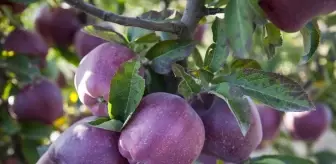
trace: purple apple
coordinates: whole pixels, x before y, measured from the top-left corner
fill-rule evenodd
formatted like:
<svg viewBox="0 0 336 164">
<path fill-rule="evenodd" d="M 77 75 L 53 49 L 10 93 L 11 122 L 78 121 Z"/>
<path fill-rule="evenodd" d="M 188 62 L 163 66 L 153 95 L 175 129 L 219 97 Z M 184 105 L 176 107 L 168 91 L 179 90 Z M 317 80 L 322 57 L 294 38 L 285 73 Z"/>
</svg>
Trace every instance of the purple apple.
<svg viewBox="0 0 336 164">
<path fill-rule="evenodd" d="M 93 127 L 87 123 L 96 119 L 98 117 L 92 116 L 80 120 L 66 129 L 48 149 L 38 161 L 37 164 L 103 164 L 128 164 L 127 160 L 121 156 L 118 150 L 118 140 L 121 133 Z"/>
<path fill-rule="evenodd" d="M 76 33 L 74 42 L 75 48 L 75 49 L 77 53 L 81 58 L 88 54 L 89 52 L 101 44 L 107 42 L 105 40 L 95 36 L 88 34 L 85 32 L 81 30 L 80 30 Z"/>
<path fill-rule="evenodd" d="M 287 129 L 294 140 L 299 140 L 311 142 L 318 140 L 327 129 L 330 125 L 332 120 L 331 111 L 329 107 L 327 105 L 323 104 L 315 104 L 316 110 L 300 112 L 287 112 L 284 116 L 284 125 L 286 129 Z"/>
<path fill-rule="evenodd" d="M 269 106 L 262 104 L 258 104 L 257 107 L 260 117 L 261 121 L 263 134 L 262 141 L 262 145 L 259 146 L 263 147 L 266 146 L 268 142 L 269 142 L 275 139 L 279 134 L 280 130 L 280 126 L 282 122 L 283 114 L 283 113 Z"/>
<path fill-rule="evenodd" d="M 12 106 L 12 109 L 18 120 L 23 121 L 39 121 L 48 124 L 52 124 L 53 122 L 64 114 L 63 107 L 63 99 L 60 88 L 57 85 L 46 79 L 42 79 L 34 82 L 34 83 L 26 85 L 15 97 L 14 102 Z"/>
<path fill-rule="evenodd" d="M 23 12 L 27 7 L 27 5 L 20 3 L 11 2 L 7 0 L 2 0 L 2 2 L 0 2 L 0 6 L 4 6 L 2 5 L 9 7 L 13 13 L 14 14 L 19 14 Z"/>
<path fill-rule="evenodd" d="M 76 32 L 81 28 L 81 24 L 77 17 L 76 11 L 72 8 L 67 9 L 59 7 L 53 8 L 46 5 L 43 5 L 40 9 L 37 16 L 35 20 L 35 25 L 36 31 L 38 31 L 47 43 L 51 46 L 63 47 L 67 47 L 73 43 L 74 37 Z"/>
<path fill-rule="evenodd" d="M 260 143 L 262 139 L 262 129 L 261 122 L 256 106 L 251 99 L 248 99 L 251 107 L 251 124 L 249 129 L 245 137 L 242 134 L 237 121 L 227 104 L 224 100 L 211 94 L 202 93 L 201 95 L 191 100 L 190 102 L 192 106 L 197 112 L 201 117 L 205 127 L 206 138 L 202 152 L 205 154 L 213 156 L 227 162 L 239 163 L 249 158 L 250 154 L 255 150 Z"/>
<path fill-rule="evenodd" d="M 122 155 L 127 158 L 130 164 L 144 163 L 149 164 L 190 164 L 197 159 L 201 152 L 204 142 L 204 127 L 200 118 L 191 106 L 182 98 L 173 94 L 161 92 L 157 92 L 149 94 L 142 99 L 136 111 L 121 133 L 119 141 L 119 150 Z"/>
<path fill-rule="evenodd" d="M 116 43 L 112 43 L 108 42 L 100 45 L 88 53 L 81 61 L 77 69 L 74 80 L 75 86 L 79 96 L 80 101 L 84 104 L 89 107 L 93 114 L 97 116 L 108 116 L 107 104 L 108 100 L 111 80 L 119 69 L 123 66 L 123 63 L 135 58 L 136 54 L 132 50 L 125 46 Z"/>
<path fill-rule="evenodd" d="M 216 157 L 205 154 L 202 153 L 198 158 L 198 160 L 197 158 L 198 163 L 203 164 L 217 164 L 217 159 Z"/>
<path fill-rule="evenodd" d="M 3 46 L 4 50 L 11 51 L 32 57 L 37 57 L 41 59 L 41 61 L 40 66 L 44 67 L 46 64 L 46 57 L 48 53 L 48 49 L 49 49 L 47 44 L 42 38 L 40 35 L 34 32 L 21 28 L 17 28 L 9 34 L 6 38 Z"/>
<path fill-rule="evenodd" d="M 194 40 L 196 40 L 198 42 L 202 42 L 203 40 L 205 31 L 207 27 L 206 25 L 201 25 L 197 26 L 197 27 L 194 33 L 194 34 L 193 38 L 194 36 Z"/>
<path fill-rule="evenodd" d="M 297 32 L 302 28 L 310 21 L 317 16 L 327 14 L 332 12 L 336 10 L 336 0 L 259 0 L 259 4 L 270 21 L 276 25 L 277 27 L 286 32 Z"/>
</svg>

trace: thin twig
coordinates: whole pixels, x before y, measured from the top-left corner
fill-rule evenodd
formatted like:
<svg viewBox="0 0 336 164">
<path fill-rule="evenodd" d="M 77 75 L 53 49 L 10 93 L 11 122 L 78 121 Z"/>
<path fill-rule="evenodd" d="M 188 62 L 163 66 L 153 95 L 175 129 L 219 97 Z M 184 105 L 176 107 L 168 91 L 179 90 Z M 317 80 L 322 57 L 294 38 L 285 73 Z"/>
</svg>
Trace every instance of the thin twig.
<svg viewBox="0 0 336 164">
<path fill-rule="evenodd" d="M 111 12 L 105 11 L 94 6 L 90 4 L 86 3 L 81 0 L 63 0 L 67 3 L 75 8 L 79 9 L 91 15 L 99 18 L 105 21 L 107 21 L 115 23 L 126 26 L 130 26 L 144 28 L 149 30 L 160 31 L 168 32 L 173 33 L 179 35 L 184 31 L 185 26 L 182 24 L 178 22 L 156 22 L 139 18 L 129 17 L 118 15 Z"/>
<path fill-rule="evenodd" d="M 206 8 L 204 11 L 204 15 L 213 15 L 221 13 L 225 13 L 225 8 Z"/>
</svg>

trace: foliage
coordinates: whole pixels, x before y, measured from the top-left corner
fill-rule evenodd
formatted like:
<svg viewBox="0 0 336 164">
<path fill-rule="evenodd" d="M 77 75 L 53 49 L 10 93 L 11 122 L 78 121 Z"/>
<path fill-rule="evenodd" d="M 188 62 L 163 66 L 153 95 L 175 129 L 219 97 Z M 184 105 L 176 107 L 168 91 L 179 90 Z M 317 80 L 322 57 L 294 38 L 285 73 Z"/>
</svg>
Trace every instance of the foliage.
<svg viewBox="0 0 336 164">
<path fill-rule="evenodd" d="M 331 29 L 336 26 L 336 16 L 332 13 L 309 20 L 307 24 L 295 33 L 287 33 L 268 20 L 256 0 L 205 0 L 206 8 L 222 8 L 226 12 L 213 15 L 206 15 L 198 25 L 207 24 L 207 28 L 201 42 L 196 42 L 195 38 L 137 27 L 118 25 L 112 23 L 105 26 L 99 23 L 107 23 L 98 18 L 92 17 L 83 11 L 77 10 L 77 16 L 82 22 L 83 31 L 90 35 L 103 39 L 107 42 L 117 43 L 127 47 L 137 54 L 136 58 L 127 62 L 116 72 L 109 88 L 108 111 L 109 116 L 99 118 L 90 122 L 91 125 L 102 129 L 120 132 L 132 118 L 136 112 L 137 107 L 145 95 L 155 92 L 166 92 L 180 95 L 187 101 L 205 92 L 213 94 L 222 99 L 228 104 L 237 121 L 243 135 L 247 135 L 251 122 L 250 118 L 251 113 L 252 101 L 270 106 L 281 112 L 301 112 L 314 110 L 314 104 L 318 102 L 327 104 L 331 109 L 333 118 L 336 118 L 336 84 L 336 31 Z M 38 152 L 38 147 L 49 145 L 54 142 L 56 136 L 65 130 L 76 121 L 91 114 L 89 109 L 81 101 L 74 85 L 74 81 L 76 70 L 82 59 L 77 55 L 74 45 L 60 48 L 49 45 L 48 57 L 41 59 L 24 53 L 7 50 L 4 43 L 9 33 L 19 27 L 34 31 L 34 18 L 30 12 L 36 13 L 41 5 L 47 4 L 59 7 L 64 5 L 62 0 L 39 1 L 35 0 L 10 0 L 11 2 L 24 4 L 26 8 L 22 13 L 15 13 L 0 3 L 0 111 L 0 163 L 8 157 L 14 156 L 24 163 L 32 164 L 36 162 L 40 156 Z M 50 125 L 44 123 L 32 121 L 27 122 L 16 119 L 11 110 L 11 106 L 17 93 L 41 78 L 47 78 L 59 86 L 62 90 L 65 114 Z M 141 0 L 137 1 L 125 0 L 112 1 L 106 0 L 89 0 L 97 7 L 121 15 L 136 15 L 137 19 L 160 23 L 169 22 L 176 23 L 181 17 L 186 4 L 176 0 L 153 1 Z M 334 152 L 327 150 L 320 151 L 313 154 L 308 154 L 301 158 L 283 153 L 292 151 L 288 143 L 294 142 L 291 138 L 280 135 L 271 146 L 272 150 L 278 151 L 277 155 L 262 155 L 251 158 L 247 162 L 258 164 L 269 163 L 314 163 L 331 163 L 336 161 Z M 42 68 L 36 63 L 45 59 L 47 66 Z M 333 127 L 327 130 L 336 131 L 336 120 L 332 119 Z M 144 75 L 138 75 L 144 69 Z M 162 4 L 169 5 L 163 8 Z"/>
</svg>

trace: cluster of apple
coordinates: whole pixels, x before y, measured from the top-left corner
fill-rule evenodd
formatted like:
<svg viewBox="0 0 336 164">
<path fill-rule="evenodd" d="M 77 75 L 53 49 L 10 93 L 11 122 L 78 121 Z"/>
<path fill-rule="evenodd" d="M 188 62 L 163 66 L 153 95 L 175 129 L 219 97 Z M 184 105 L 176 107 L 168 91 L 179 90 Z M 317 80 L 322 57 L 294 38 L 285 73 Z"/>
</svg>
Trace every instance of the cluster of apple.
<svg viewBox="0 0 336 164">
<path fill-rule="evenodd" d="M 87 117 L 75 123 L 62 134 L 49 148 L 39 160 L 38 164 L 81 163 L 109 163 L 124 164 L 128 163 L 159 164 L 190 164 L 194 162 L 203 154 L 208 155 L 226 162 L 239 163 L 249 158 L 250 154 L 259 147 L 263 147 L 268 142 L 277 137 L 282 120 L 293 138 L 308 141 L 315 141 L 324 133 L 331 122 L 331 116 L 330 109 L 325 104 L 316 104 L 316 110 L 307 112 L 294 112 L 282 113 L 277 110 L 265 105 L 255 104 L 250 98 L 251 114 L 251 124 L 246 136 L 242 135 L 237 120 L 224 100 L 211 94 L 201 93 L 189 100 L 174 94 L 161 92 L 151 93 L 143 97 L 135 112 L 125 127 L 121 132 L 115 132 L 94 127 L 87 123 L 101 116 L 108 116 L 107 102 L 109 101 L 110 83 L 117 71 L 122 68 L 124 63 L 135 59 L 137 54 L 128 47 L 117 43 L 109 42 L 87 34 L 81 30 L 82 25 L 73 9 L 55 8 L 44 6 L 40 10 L 35 22 L 36 31 L 30 31 L 18 27 L 7 36 L 3 45 L 5 50 L 29 55 L 40 60 L 39 68 L 44 68 L 49 46 L 67 47 L 73 43 L 81 61 L 76 72 L 74 82 L 80 101 L 89 108 L 94 116 Z M 52 82 L 46 79 L 38 79 L 33 83 L 26 86 L 16 95 L 12 108 L 18 120 L 37 120 L 49 124 L 63 115 L 63 110 L 61 90 Z M 261 7 L 267 12 L 271 20 L 288 31 L 296 30 L 304 24 L 294 20 L 295 24 L 287 24 L 276 15 L 280 14 L 281 9 L 275 10 L 275 2 L 269 3 L 260 2 Z M 13 11 L 21 12 L 24 6 L 17 6 L 9 2 L 3 3 L 12 7 Z M 145 68 L 141 68 L 138 74 L 143 77 Z M 285 18 L 296 19 L 292 15 Z M 335 6 L 334 2 L 330 1 L 331 6 Z M 291 9 L 286 6 L 282 6 L 287 10 Z M 291 12 L 281 12 L 281 14 L 287 14 Z"/>
</svg>

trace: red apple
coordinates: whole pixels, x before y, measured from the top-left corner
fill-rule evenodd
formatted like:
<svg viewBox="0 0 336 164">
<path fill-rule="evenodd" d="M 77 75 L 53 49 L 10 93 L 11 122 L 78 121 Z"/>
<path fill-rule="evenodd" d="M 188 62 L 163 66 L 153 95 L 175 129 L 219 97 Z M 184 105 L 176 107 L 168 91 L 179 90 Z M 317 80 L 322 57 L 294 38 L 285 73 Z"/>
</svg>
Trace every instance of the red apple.
<svg viewBox="0 0 336 164">
<path fill-rule="evenodd" d="M 280 131 L 280 126 L 282 122 L 283 114 L 283 113 L 269 106 L 262 104 L 258 104 L 257 106 L 261 121 L 263 134 L 262 141 L 262 145 L 259 145 L 262 147 L 267 144 L 273 140 L 278 136 Z"/>
<path fill-rule="evenodd" d="M 89 52 L 101 44 L 107 42 L 105 40 L 95 36 L 88 34 L 85 32 L 81 30 L 80 30 L 76 33 L 75 37 L 74 46 L 75 44 L 75 49 L 77 53 L 81 58 L 88 54 Z"/>
<path fill-rule="evenodd" d="M 2 2 L 0 2 L 0 6 L 6 5 L 5 6 L 9 7 L 14 14 L 18 14 L 24 11 L 27 7 L 27 5 L 20 3 L 11 2 L 7 0 L 2 0 Z"/>
<path fill-rule="evenodd" d="M 44 67 L 46 64 L 46 57 L 48 53 L 48 46 L 45 41 L 41 38 L 41 36 L 34 32 L 21 28 L 17 28 L 9 34 L 6 38 L 3 45 L 4 50 L 11 51 L 13 51 L 20 54 L 25 55 L 32 57 L 36 57 L 40 58 L 41 63 L 40 64 L 41 67 Z"/>
<path fill-rule="evenodd" d="M 118 150 L 118 141 L 120 134 L 119 132 L 110 131 L 94 127 L 87 123 L 96 119 L 98 117 L 92 116 L 80 120 L 66 129 L 48 149 L 38 161 L 37 164 L 103 164 L 128 164 L 127 160 L 121 156 Z"/>
<path fill-rule="evenodd" d="M 18 120 L 23 121 L 37 121 L 48 124 L 52 124 L 53 122 L 64 114 L 63 109 L 63 98 L 60 89 L 55 84 L 48 80 L 42 79 L 43 80 L 38 80 L 33 83 L 26 86 L 21 90 L 19 92 L 15 97 L 14 102 L 12 106 L 12 109 Z"/>
<path fill-rule="evenodd" d="M 315 104 L 316 110 L 300 112 L 287 112 L 284 116 L 284 124 L 286 129 L 287 129 L 294 140 L 299 140 L 308 141 L 310 142 L 318 140 L 327 129 L 330 125 L 332 120 L 331 110 L 330 109 L 327 105 L 323 104 Z"/>
<path fill-rule="evenodd" d="M 73 43 L 74 37 L 76 32 L 81 28 L 81 24 L 77 17 L 76 12 L 73 8 L 67 9 L 59 7 L 55 8 L 50 7 L 46 5 L 41 7 L 37 16 L 35 20 L 35 27 L 36 29 L 42 36 L 47 42 L 50 45 L 60 47 L 67 47 Z"/>
<path fill-rule="evenodd" d="M 147 164 L 190 164 L 197 159 L 201 152 L 204 142 L 204 138 L 205 136 L 203 123 L 192 107 L 182 98 L 174 94 L 159 92 L 146 95 L 141 101 L 136 111 L 121 133 L 119 141 L 119 150 L 122 155 L 127 158 L 130 164 L 146 163 Z"/>
<path fill-rule="evenodd" d="M 256 106 L 251 99 L 248 98 L 251 108 L 251 124 L 249 129 L 245 137 L 242 135 L 240 128 L 236 119 L 226 102 L 220 98 L 213 95 L 203 93 L 199 96 L 191 100 L 191 106 L 195 109 L 202 119 L 205 127 L 206 138 L 202 152 L 202 153 L 216 157 L 224 161 L 228 162 L 239 163 L 244 161 L 248 159 L 250 155 L 257 147 L 260 143 L 262 139 L 262 130 L 261 121 Z"/>
<path fill-rule="evenodd" d="M 314 18 L 320 15 L 324 15 L 336 10 L 336 0 L 260 0 L 259 3 L 260 7 L 262 8 L 269 20 L 282 30 L 286 32 L 297 32 L 302 28 L 310 21 Z"/>
<path fill-rule="evenodd" d="M 136 54 L 132 50 L 127 47 L 120 44 L 107 42 L 100 45 L 88 53 L 81 61 L 76 72 L 74 80 L 75 86 L 79 96 L 80 101 L 84 104 L 89 107 L 93 114 L 97 116 L 108 116 L 107 105 L 109 94 L 111 80 L 114 76 L 118 70 L 118 69 L 122 67 L 125 62 L 135 58 Z"/>
</svg>

